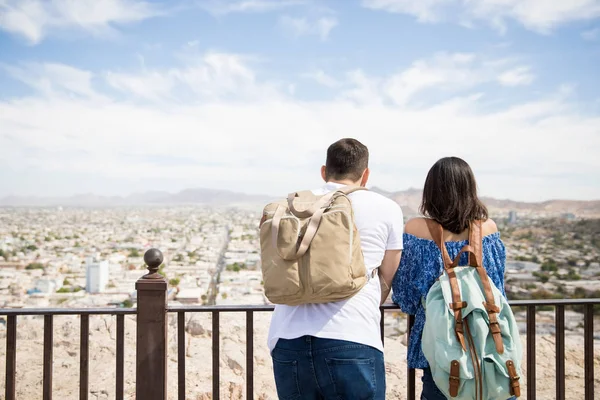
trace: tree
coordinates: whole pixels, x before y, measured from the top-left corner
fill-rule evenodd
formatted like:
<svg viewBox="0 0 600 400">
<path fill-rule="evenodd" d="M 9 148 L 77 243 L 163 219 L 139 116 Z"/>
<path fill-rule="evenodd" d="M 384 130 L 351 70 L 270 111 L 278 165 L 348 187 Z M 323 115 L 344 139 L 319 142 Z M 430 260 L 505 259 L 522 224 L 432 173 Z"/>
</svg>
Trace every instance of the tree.
<svg viewBox="0 0 600 400">
<path fill-rule="evenodd" d="M 549 275 L 545 273 L 541 273 L 536 271 L 532 275 L 536 277 L 543 283 L 544 283 L 548 282 L 549 278 Z"/>
<path fill-rule="evenodd" d="M 542 271 L 550 272 L 554 272 L 558 271 L 558 267 L 556 262 L 553 258 L 548 258 L 542 263 L 541 268 Z"/>
<path fill-rule="evenodd" d="M 169 280 L 169 285 L 175 287 L 177 287 L 179 285 L 180 281 L 180 279 L 178 278 L 174 278 Z"/>
<path fill-rule="evenodd" d="M 124 308 L 132 308 L 133 306 L 133 302 L 131 300 L 127 299 L 121 303 L 121 307 Z"/>
<path fill-rule="evenodd" d="M 71 285 L 70 281 L 66 278 L 65 278 L 63 282 L 63 286 L 67 286 Z"/>
<path fill-rule="evenodd" d="M 31 263 L 27 265 L 25 269 L 28 270 L 42 269 L 43 270 L 45 268 L 43 264 L 39 263 Z"/>
<path fill-rule="evenodd" d="M 129 258 L 136 258 L 141 256 L 138 250 L 139 249 L 132 248 L 130 249 Z"/>
</svg>

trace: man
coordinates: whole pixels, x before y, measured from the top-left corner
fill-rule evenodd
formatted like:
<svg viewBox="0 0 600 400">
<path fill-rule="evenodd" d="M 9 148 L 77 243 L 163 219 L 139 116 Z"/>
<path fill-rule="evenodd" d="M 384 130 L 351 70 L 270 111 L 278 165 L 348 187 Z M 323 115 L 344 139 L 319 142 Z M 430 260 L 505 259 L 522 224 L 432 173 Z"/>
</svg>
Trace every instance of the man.
<svg viewBox="0 0 600 400">
<path fill-rule="evenodd" d="M 383 349 L 380 333 L 380 305 L 382 297 L 387 297 L 389 290 L 382 296 L 379 279 L 385 280 L 385 287 L 389 288 L 400 261 L 402 246 L 403 218 L 401 208 L 390 199 L 370 191 L 355 191 L 350 196 L 368 275 L 373 277 L 356 295 L 344 301 L 321 304 L 306 304 L 298 306 L 277 305 L 273 314 L 268 339 L 268 344 L 272 357 L 277 392 L 280 399 L 385 399 L 385 371 Z M 370 172 L 368 166 L 368 149 L 356 139 L 342 139 L 328 147 L 326 165 L 321 168 L 321 174 L 326 184 L 313 193 L 321 195 L 347 185 L 366 186 Z M 380 268 L 378 274 L 372 274 L 376 268 Z"/>
</svg>

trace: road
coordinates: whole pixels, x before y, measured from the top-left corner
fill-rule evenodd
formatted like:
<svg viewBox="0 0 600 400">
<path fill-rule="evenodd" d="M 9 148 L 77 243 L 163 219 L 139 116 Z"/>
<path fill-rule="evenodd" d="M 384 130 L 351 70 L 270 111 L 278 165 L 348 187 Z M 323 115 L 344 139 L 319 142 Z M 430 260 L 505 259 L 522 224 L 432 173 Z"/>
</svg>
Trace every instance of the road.
<svg viewBox="0 0 600 400">
<path fill-rule="evenodd" d="M 209 289 L 207 297 L 207 305 L 216 305 L 216 297 L 219 293 L 220 275 L 222 271 L 225 266 L 225 254 L 227 250 L 230 241 L 229 226 L 226 226 L 227 234 L 225 242 L 221 250 L 217 264 L 217 267 L 211 279 L 211 283 Z"/>
</svg>

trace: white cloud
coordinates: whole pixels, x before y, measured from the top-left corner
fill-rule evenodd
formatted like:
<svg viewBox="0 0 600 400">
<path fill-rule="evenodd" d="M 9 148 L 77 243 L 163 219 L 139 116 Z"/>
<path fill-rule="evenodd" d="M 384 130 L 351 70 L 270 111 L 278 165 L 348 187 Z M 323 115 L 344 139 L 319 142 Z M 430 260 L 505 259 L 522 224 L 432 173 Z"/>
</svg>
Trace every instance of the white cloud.
<svg viewBox="0 0 600 400">
<path fill-rule="evenodd" d="M 594 41 L 600 39 L 600 27 L 588 30 L 581 33 L 582 38 L 589 41 Z"/>
<path fill-rule="evenodd" d="M 149 2 L 137 0 L 0 0 L 0 29 L 25 37 L 32 45 L 40 42 L 53 30 L 71 29 L 83 31 L 96 35 L 109 34 L 113 33 L 115 26 L 136 22 L 159 15 L 161 11 L 155 6 Z"/>
<path fill-rule="evenodd" d="M 535 77 L 533 73 L 531 72 L 531 68 L 527 66 L 521 66 L 504 72 L 498 76 L 498 82 L 505 86 L 523 86 L 530 85 L 534 81 Z"/>
<path fill-rule="evenodd" d="M 179 67 L 163 70 L 86 72 L 73 69 L 66 75 L 55 68 L 21 68 L 15 76 L 37 88 L 51 88 L 26 96 L 0 100 L 0 163 L 10 172 L 11 180 L 3 179 L 0 195 L 18 191 L 16 183 L 35 171 L 42 171 L 57 180 L 70 178 L 74 170 L 85 176 L 86 182 L 127 182 L 130 188 L 142 179 L 177 183 L 177 187 L 211 187 L 277 194 L 319 184 L 319 170 L 328 145 L 341 137 L 356 137 L 371 148 L 372 183 L 391 190 L 422 186 L 428 168 L 440 156 L 455 155 L 465 158 L 474 168 L 483 194 L 535 201 L 555 197 L 600 197 L 600 188 L 588 182 L 599 182 L 600 118 L 578 110 L 563 89 L 531 101 L 491 109 L 478 84 L 468 84 L 464 75 L 476 71 L 480 83 L 490 82 L 507 63 L 498 63 L 487 73 L 484 60 L 472 54 L 445 54 L 412 63 L 404 70 L 390 76 L 371 76 L 359 69 L 347 73 L 335 97 L 307 102 L 288 94 L 294 82 L 282 84 L 260 78 L 261 74 L 245 56 L 212 52 Z M 449 90 L 446 98 L 414 108 L 410 99 L 424 89 Z M 127 95 L 127 99 L 101 91 L 101 77 L 112 77 L 112 84 Z M 392 103 L 388 85 L 395 79 L 410 95 Z M 79 191 L 79 181 L 62 182 L 60 195 Z M 86 94 L 99 92 L 109 100 L 99 102 Z M 95 188 L 100 193 L 113 193 L 108 183 Z M 169 78 L 169 84 L 152 82 L 159 75 Z M 410 87 L 409 78 L 418 79 L 418 84 Z M 139 87 L 154 86 L 149 94 Z M 132 77 L 148 80 L 132 84 Z M 65 76 L 78 76 L 70 82 Z"/>
<path fill-rule="evenodd" d="M 363 6 L 369 8 L 377 10 L 382 10 L 390 12 L 407 14 L 415 16 L 421 22 L 437 22 L 441 17 L 440 12 L 444 6 L 452 2 L 454 0 L 424 0 L 420 1 L 406 0 L 362 0 Z"/>
<path fill-rule="evenodd" d="M 236 1 L 214 0 L 203 4 L 204 8 L 213 14 L 218 15 L 224 15 L 232 13 L 261 13 L 274 11 L 290 7 L 308 4 L 306 0 L 248 0 Z"/>
<path fill-rule="evenodd" d="M 249 61 L 246 57 L 236 54 L 213 52 L 209 52 L 201 56 L 188 58 L 188 63 L 182 66 L 163 69 L 123 72 L 109 71 L 105 73 L 106 80 L 109 85 L 127 95 L 148 100 L 163 101 L 201 101 L 222 99 L 232 96 L 239 99 L 260 98 L 269 96 L 274 97 L 279 95 L 276 84 L 258 83 L 254 71 L 250 68 Z"/>
<path fill-rule="evenodd" d="M 332 88 L 341 86 L 341 82 L 339 81 L 322 70 L 318 70 L 310 73 L 303 74 L 303 77 L 314 80 L 316 82 L 321 85 Z"/>
<path fill-rule="evenodd" d="M 315 36 L 319 36 L 321 40 L 327 39 L 332 29 L 334 29 L 338 24 L 338 20 L 334 17 L 321 17 L 312 21 L 306 18 L 296 18 L 288 16 L 282 16 L 279 20 L 280 27 L 292 35 L 296 37 L 313 35 Z"/>
<path fill-rule="evenodd" d="M 10 76 L 22 82 L 47 96 L 60 95 L 77 95 L 92 98 L 97 98 L 101 97 L 92 89 L 92 83 L 93 75 L 91 72 L 78 69 L 67 65 L 55 63 L 30 63 L 17 66 L 4 65 L 3 68 Z"/>
<path fill-rule="evenodd" d="M 417 95 L 424 93 L 433 94 L 435 99 L 446 98 L 472 89 L 484 83 L 495 82 L 508 86 L 513 86 L 529 84 L 534 78 L 530 68 L 514 66 L 516 60 L 506 59 L 487 59 L 468 53 L 437 53 L 433 57 L 414 61 L 410 66 L 383 79 L 366 76 L 363 71 L 358 70 L 350 73 L 341 86 L 352 86 L 343 93 L 344 98 L 353 100 L 360 104 L 379 103 L 385 103 L 390 101 L 397 106 L 408 107 L 413 107 L 417 104 L 416 99 Z M 427 100 L 431 101 L 431 95 Z"/>
<path fill-rule="evenodd" d="M 506 20 L 514 20 L 529 29 L 542 33 L 547 33 L 559 26 L 569 22 L 581 20 L 590 20 L 600 16 L 600 2 L 593 0 L 554 1 L 550 0 L 427 0 L 423 1 L 399 0 L 362 0 L 363 6 L 372 9 L 405 14 L 415 16 L 420 22 L 435 22 L 443 20 L 454 20 L 458 23 L 470 26 L 473 21 L 482 21 L 489 24 L 501 32 L 506 29 Z"/>
</svg>

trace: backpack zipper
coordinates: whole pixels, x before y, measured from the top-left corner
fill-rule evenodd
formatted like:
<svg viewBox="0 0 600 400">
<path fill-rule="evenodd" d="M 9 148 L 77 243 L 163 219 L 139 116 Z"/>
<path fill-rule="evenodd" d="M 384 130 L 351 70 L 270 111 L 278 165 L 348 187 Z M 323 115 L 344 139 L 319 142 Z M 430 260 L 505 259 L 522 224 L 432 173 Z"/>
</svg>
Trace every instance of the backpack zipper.
<svg viewBox="0 0 600 400">
<path fill-rule="evenodd" d="M 473 367 L 475 375 L 476 391 L 476 399 L 483 400 L 483 381 L 481 373 L 481 367 L 479 358 L 470 329 L 466 316 L 463 320 L 465 328 L 465 332 L 467 339 L 469 349 Z"/>
</svg>

